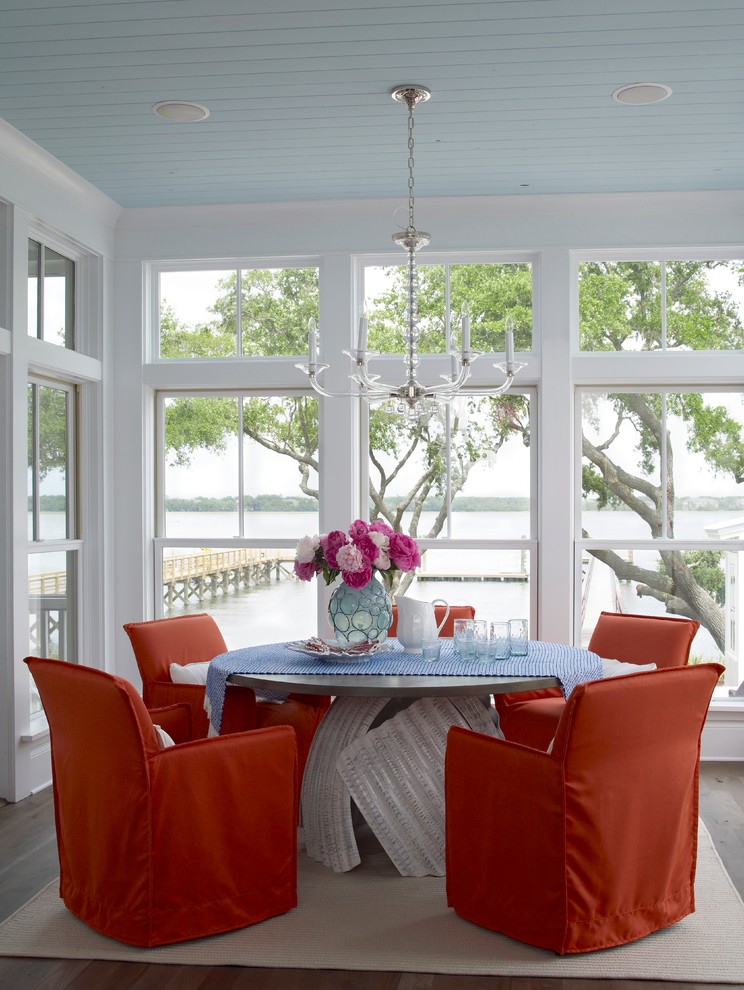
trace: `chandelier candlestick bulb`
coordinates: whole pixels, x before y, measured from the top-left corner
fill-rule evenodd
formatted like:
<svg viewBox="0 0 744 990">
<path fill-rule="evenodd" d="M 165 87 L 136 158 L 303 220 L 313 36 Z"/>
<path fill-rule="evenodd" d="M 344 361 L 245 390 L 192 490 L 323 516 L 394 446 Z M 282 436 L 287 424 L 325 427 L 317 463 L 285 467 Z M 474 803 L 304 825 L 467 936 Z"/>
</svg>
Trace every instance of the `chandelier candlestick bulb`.
<svg viewBox="0 0 744 990">
<path fill-rule="evenodd" d="M 316 321 L 311 317 L 308 323 L 308 335 L 309 365 L 311 370 L 315 370 L 317 366 L 317 328 Z"/>
<path fill-rule="evenodd" d="M 326 397 L 360 396 L 371 402 L 391 401 L 397 410 L 412 420 L 430 414 L 436 403 L 448 403 L 455 399 L 470 377 L 473 363 L 481 353 L 471 348 L 471 321 L 469 312 L 464 307 L 461 320 L 461 347 L 459 352 L 453 348 L 449 351 L 453 367 L 448 375 L 441 375 L 442 382 L 429 384 L 423 383 L 418 379 L 420 333 L 417 301 L 418 295 L 417 251 L 431 243 L 430 234 L 416 229 L 414 211 L 414 109 L 419 103 L 427 101 L 432 95 L 427 88 L 417 85 L 404 85 L 392 90 L 392 98 L 407 107 L 408 226 L 393 235 L 393 241 L 406 252 L 406 292 L 405 343 L 403 357 L 405 381 L 396 385 L 380 382 L 380 375 L 368 373 L 368 362 L 372 352 L 368 351 L 368 318 L 366 312 L 360 317 L 356 349 L 343 352 L 351 359 L 353 366 L 351 380 L 357 387 L 357 392 L 331 392 L 319 384 L 318 375 L 329 366 L 317 362 L 317 340 L 314 332 L 308 335 L 309 362 L 295 366 L 308 376 L 310 384 L 315 391 Z M 506 375 L 502 384 L 475 388 L 468 394 L 499 395 L 511 387 L 514 376 L 523 365 L 514 363 L 513 338 L 509 320 L 507 325 L 506 364 L 493 365 Z"/>
<path fill-rule="evenodd" d="M 462 358 L 465 362 L 470 356 L 470 315 L 467 306 L 463 306 L 461 317 L 461 341 Z"/>
<path fill-rule="evenodd" d="M 513 328 L 513 322 L 511 317 L 507 317 L 506 322 L 505 362 L 508 373 L 512 373 L 514 366 L 514 351 Z"/>
<path fill-rule="evenodd" d="M 362 360 L 367 350 L 368 320 L 366 313 L 361 313 L 359 321 L 357 352 L 358 350 L 357 358 Z"/>
</svg>

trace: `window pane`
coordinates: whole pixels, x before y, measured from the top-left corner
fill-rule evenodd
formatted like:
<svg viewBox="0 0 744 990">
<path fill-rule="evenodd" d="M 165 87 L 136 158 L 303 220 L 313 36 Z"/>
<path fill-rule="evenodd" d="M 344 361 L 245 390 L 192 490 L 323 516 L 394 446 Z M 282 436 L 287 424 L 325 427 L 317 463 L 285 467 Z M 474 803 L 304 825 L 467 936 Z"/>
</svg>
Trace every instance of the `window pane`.
<svg viewBox="0 0 744 990">
<path fill-rule="evenodd" d="M 662 536 L 662 494 L 660 480 L 660 450 L 662 395 L 652 393 L 619 393 L 604 395 L 584 394 L 582 398 L 582 477 L 584 496 L 582 511 L 582 527 L 588 537 L 594 539 L 622 538 L 630 539 Z"/>
<path fill-rule="evenodd" d="M 387 354 L 403 354 L 406 349 L 408 272 L 406 266 L 391 266 L 387 267 L 369 266 L 364 270 L 365 308 L 369 317 L 368 343 L 371 350 Z M 445 271 L 442 265 L 418 265 L 418 283 L 419 353 L 445 353 L 448 349 L 447 334 L 447 314 L 445 310 Z"/>
<path fill-rule="evenodd" d="M 239 535 L 238 506 L 239 499 L 238 478 L 238 400 L 234 398 L 168 398 L 165 403 L 165 536 L 188 537 L 202 535 L 215 537 L 231 537 Z"/>
<path fill-rule="evenodd" d="M 287 638 L 287 617 L 291 615 L 291 638 L 307 638 L 317 633 L 317 583 L 299 581 L 293 574 L 295 551 L 293 547 L 272 549 L 243 547 L 228 550 L 217 548 L 167 548 L 163 562 L 162 588 L 165 616 L 207 611 L 214 616 L 230 649 L 273 642 Z"/>
<path fill-rule="evenodd" d="M 727 523 L 741 519 L 744 508 L 744 496 L 740 483 L 744 453 L 744 396 L 740 393 L 669 393 L 667 401 L 667 429 L 673 454 L 669 467 L 668 491 L 673 498 L 673 515 L 670 534 L 679 539 L 707 539 L 716 529 L 725 537 Z"/>
<path fill-rule="evenodd" d="M 319 275 L 317 267 L 237 270 L 165 272 L 160 274 L 160 356 L 164 358 L 214 358 L 236 356 L 303 355 L 307 350 L 308 320 L 319 316 Z M 240 307 L 238 307 L 238 286 L 240 282 Z"/>
<path fill-rule="evenodd" d="M 744 344 L 744 261 L 676 261 L 666 263 L 666 280 L 667 347 L 682 350 L 741 349 Z"/>
<path fill-rule="evenodd" d="M 238 535 L 293 538 L 318 529 L 317 400 L 304 398 L 249 399 L 200 397 L 167 399 L 165 403 L 165 483 L 166 535 L 172 537 L 233 537 Z M 243 476 L 243 529 L 241 534 L 240 491 L 241 455 Z M 243 448 L 238 447 L 240 423 L 243 431 Z"/>
<path fill-rule="evenodd" d="M 28 309 L 28 335 L 39 338 L 41 335 L 39 323 L 39 280 L 41 266 L 40 259 L 42 249 L 40 244 L 33 240 L 28 241 L 28 291 L 27 295 Z"/>
<path fill-rule="evenodd" d="M 715 661 L 727 665 L 726 682 L 736 687 L 744 675 L 738 656 L 741 632 L 737 630 L 737 617 L 741 612 L 737 579 L 742 553 L 735 551 L 669 551 L 616 549 L 612 550 L 585 550 L 582 560 L 582 623 L 581 644 L 586 646 L 601 610 L 656 615 L 673 614 L 686 605 L 685 615 L 702 622 L 692 645 L 689 662 Z M 673 608 L 666 610 L 667 601 Z"/>
<path fill-rule="evenodd" d="M 591 351 L 635 351 L 660 349 L 662 337 L 661 304 L 661 267 L 659 262 L 591 262 L 579 264 L 579 323 L 580 349 Z"/>
<path fill-rule="evenodd" d="M 68 407 L 71 397 L 67 391 L 49 386 L 38 385 L 38 442 L 39 446 L 38 483 L 40 512 L 37 539 L 52 539 L 69 538 L 73 535 L 68 530 L 68 515 L 67 511 L 68 495 Z"/>
<path fill-rule="evenodd" d="M 505 324 L 507 317 L 511 317 L 514 327 L 514 350 L 529 352 L 532 348 L 532 266 L 527 263 L 452 265 L 450 269 L 451 291 L 451 311 L 460 315 L 464 304 L 468 306 L 471 318 L 471 345 L 474 349 L 488 353 L 505 351 Z M 458 318 L 453 336 L 457 347 L 461 346 L 460 323 Z"/>
<path fill-rule="evenodd" d="M 461 314 L 463 305 L 467 303 L 471 319 L 471 346 L 476 350 L 501 353 L 505 348 L 505 320 L 510 315 L 514 324 L 516 350 L 528 351 L 532 350 L 532 266 L 527 263 L 507 264 L 437 265 L 418 264 L 418 281 L 419 353 L 446 353 L 449 347 L 461 347 Z M 408 272 L 405 265 L 388 267 L 370 266 L 365 268 L 365 306 L 369 315 L 369 348 L 383 353 L 404 353 L 407 319 Z M 448 330 L 451 336 L 451 345 L 447 336 Z"/>
<path fill-rule="evenodd" d="M 319 525 L 318 500 L 318 402 L 312 398 L 245 399 L 243 406 L 245 535 L 257 537 L 300 537 L 309 533 L 317 533 Z"/>
<path fill-rule="evenodd" d="M 227 270 L 164 272 L 160 274 L 160 356 L 164 358 L 204 358 L 233 356 L 237 353 L 236 304 L 236 272 Z"/>
<path fill-rule="evenodd" d="M 319 321 L 319 277 L 317 268 L 282 268 L 278 269 L 250 269 L 241 271 L 242 301 L 241 305 L 242 329 L 242 353 L 247 356 L 302 355 L 307 352 L 309 318 Z"/>
<path fill-rule="evenodd" d="M 525 396 L 509 395 L 456 400 L 449 411 L 442 407 L 427 420 L 410 422 L 381 406 L 370 411 L 370 518 L 383 518 L 394 529 L 416 537 L 455 536 L 459 538 L 514 539 L 529 535 L 530 461 L 529 399 Z M 451 504 L 451 534 L 448 530 L 447 494 Z M 512 528 L 520 515 L 520 532 Z"/>
<path fill-rule="evenodd" d="M 44 251 L 43 312 L 43 339 L 70 348 L 74 348 L 74 280 L 75 264 L 70 260 L 45 246 Z"/>
<path fill-rule="evenodd" d="M 453 404 L 451 458 L 452 537 L 469 539 L 516 539 L 530 537 L 530 495 L 531 487 L 529 398 L 521 394 L 458 400 Z"/>
<path fill-rule="evenodd" d="M 77 662 L 75 618 L 76 614 L 75 595 L 75 552 L 56 551 L 47 553 L 33 553 L 28 555 L 29 571 L 29 655 Z M 32 681 L 32 712 L 40 710 L 41 706 Z"/>
<path fill-rule="evenodd" d="M 427 549 L 422 556 L 422 562 L 407 593 L 418 600 L 431 601 L 440 597 L 451 605 L 460 604 L 473 605 L 476 610 L 476 617 L 489 620 L 507 620 L 514 617 L 528 618 L 530 614 L 530 551 L 526 548 L 522 550 L 477 549 L 469 550 Z"/>
</svg>

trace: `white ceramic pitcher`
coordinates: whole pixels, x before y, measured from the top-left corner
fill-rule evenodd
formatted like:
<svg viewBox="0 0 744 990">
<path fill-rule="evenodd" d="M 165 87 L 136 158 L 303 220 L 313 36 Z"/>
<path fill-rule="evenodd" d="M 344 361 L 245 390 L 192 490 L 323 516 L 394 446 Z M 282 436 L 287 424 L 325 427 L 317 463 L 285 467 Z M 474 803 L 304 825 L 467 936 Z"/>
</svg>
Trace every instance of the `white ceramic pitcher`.
<svg viewBox="0 0 744 990">
<path fill-rule="evenodd" d="M 436 638 L 444 625 L 449 614 L 450 606 L 444 599 L 436 599 L 432 602 L 419 601 L 403 595 L 395 597 L 398 614 L 396 637 L 406 651 L 421 651 L 423 640 Z M 446 606 L 446 611 L 441 623 L 437 627 L 434 607 L 435 603 Z"/>
</svg>

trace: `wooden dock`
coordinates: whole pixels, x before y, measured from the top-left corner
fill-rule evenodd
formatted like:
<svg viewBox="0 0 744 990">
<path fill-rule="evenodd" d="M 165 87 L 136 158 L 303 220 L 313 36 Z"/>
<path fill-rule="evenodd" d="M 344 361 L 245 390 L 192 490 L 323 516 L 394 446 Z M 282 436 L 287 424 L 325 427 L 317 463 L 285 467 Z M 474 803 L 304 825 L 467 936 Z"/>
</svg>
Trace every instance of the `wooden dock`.
<svg viewBox="0 0 744 990">
<path fill-rule="evenodd" d="M 202 602 L 225 594 L 251 590 L 281 579 L 296 579 L 293 568 L 295 556 L 292 550 L 266 550 L 258 548 L 241 548 L 233 550 L 205 550 L 164 558 L 162 579 L 164 604 L 169 608 L 179 602 L 185 606 L 191 601 Z"/>
</svg>

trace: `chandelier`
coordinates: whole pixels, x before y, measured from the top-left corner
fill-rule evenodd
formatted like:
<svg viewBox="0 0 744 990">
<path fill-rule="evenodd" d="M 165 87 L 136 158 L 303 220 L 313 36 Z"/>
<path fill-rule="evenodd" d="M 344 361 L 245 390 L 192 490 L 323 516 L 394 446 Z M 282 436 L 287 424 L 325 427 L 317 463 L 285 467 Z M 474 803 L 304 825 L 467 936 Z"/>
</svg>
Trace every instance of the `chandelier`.
<svg viewBox="0 0 744 990">
<path fill-rule="evenodd" d="M 407 270 L 406 279 L 407 297 L 404 358 L 406 381 L 401 384 L 381 383 L 379 374 L 369 374 L 368 361 L 374 353 L 367 350 L 368 317 L 366 313 L 360 316 L 356 349 L 344 352 L 353 362 L 355 370 L 350 377 L 357 387 L 356 392 L 331 392 L 319 383 L 318 376 L 330 366 L 318 361 L 317 326 L 312 318 L 309 323 L 308 342 L 308 363 L 295 365 L 306 374 L 313 389 L 321 395 L 328 397 L 360 395 L 370 402 L 391 401 L 397 412 L 414 419 L 429 414 L 438 403 L 449 403 L 456 397 L 471 375 L 472 364 L 481 354 L 470 347 L 470 316 L 465 306 L 461 316 L 461 349 L 449 351 L 454 365 L 449 375 L 441 375 L 442 382 L 424 384 L 419 380 L 417 371 L 419 362 L 418 346 L 420 333 L 417 306 L 418 284 L 416 252 L 430 243 L 430 234 L 416 229 L 414 214 L 414 110 L 418 103 L 428 100 L 432 94 L 427 88 L 415 85 L 399 86 L 391 92 L 392 98 L 406 106 L 408 113 L 408 226 L 393 236 L 392 240 L 407 252 Z M 512 319 L 506 319 L 505 362 L 493 365 L 506 376 L 500 385 L 469 390 L 469 394 L 499 395 L 512 385 L 515 374 L 525 365 L 515 363 Z"/>
</svg>

